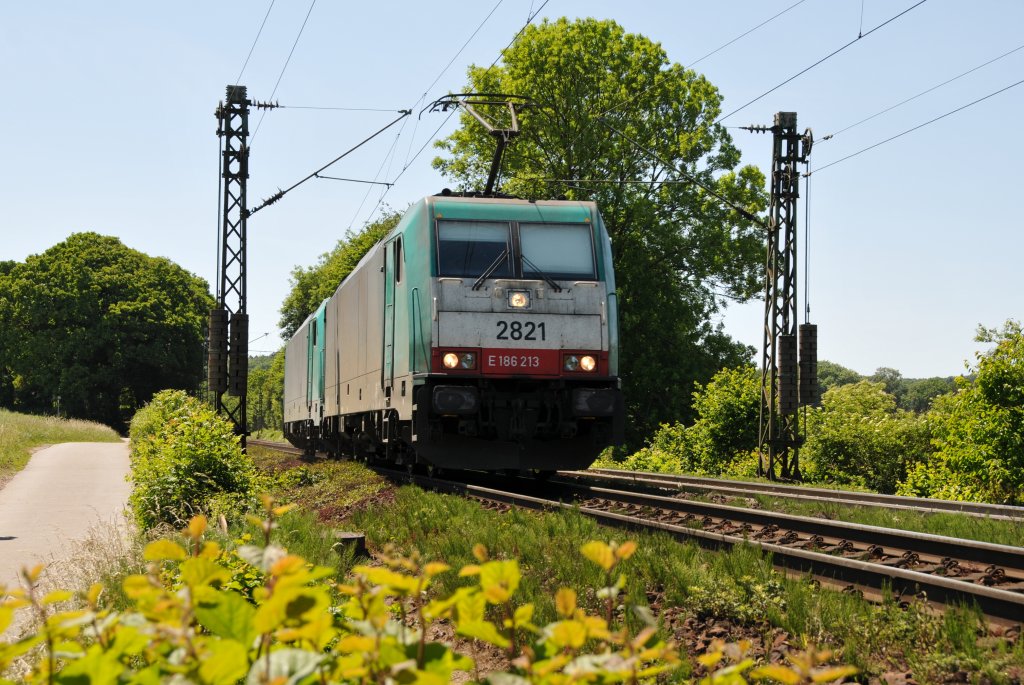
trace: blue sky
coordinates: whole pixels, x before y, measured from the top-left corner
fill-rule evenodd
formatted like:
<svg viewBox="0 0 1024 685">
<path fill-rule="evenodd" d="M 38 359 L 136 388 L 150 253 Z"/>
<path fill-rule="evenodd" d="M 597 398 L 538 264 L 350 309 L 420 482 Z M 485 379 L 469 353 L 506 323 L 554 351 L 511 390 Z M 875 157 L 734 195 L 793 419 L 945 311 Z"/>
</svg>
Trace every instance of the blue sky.
<svg viewBox="0 0 1024 685">
<path fill-rule="evenodd" d="M 84 229 L 117 236 L 133 248 L 172 259 L 212 283 L 215 279 L 218 178 L 214 108 L 241 70 L 270 2 L 0 2 L 0 259 L 23 260 Z M 907 377 L 957 374 L 976 349 L 974 328 L 1022 318 L 1024 227 L 1018 208 L 1024 177 L 1018 164 L 1024 147 L 1024 89 L 1024 84 L 814 175 L 810 201 L 810 319 L 819 324 L 820 356 L 868 374 L 881 365 L 897 368 Z M 273 99 L 287 106 L 415 108 L 464 85 L 467 64 L 490 64 L 542 0 L 363 3 L 318 0 Z M 819 139 L 1023 44 L 1024 4 L 1015 0 L 930 0 L 725 121 L 731 126 L 770 122 L 775 111 L 797 111 L 801 128 L 811 127 Z M 249 309 L 256 350 L 276 350 L 278 310 L 293 266 L 311 264 L 350 228 L 358 229 L 378 205 L 382 188 L 318 180 L 305 185 L 249 221 Z M 911 0 L 805 0 L 784 15 L 696 65 L 722 91 L 729 112 L 915 3 Z M 698 3 L 549 0 L 539 17 L 607 17 L 662 44 L 671 60 L 687 65 L 797 1 L 737 0 Z M 390 120 L 390 112 L 344 112 L 292 108 L 267 113 L 252 141 L 250 206 L 311 172 Z M 1024 79 L 1024 49 L 816 146 L 812 164 L 817 168 Z M 331 169 L 335 176 L 398 181 L 382 201 L 397 209 L 446 185 L 430 167 L 432 147 L 415 156 L 444 119 L 440 114 L 407 120 Z M 269 99 L 310 4 L 308 0 L 277 0 L 241 79 L 255 99 Z M 729 308 L 722 318 L 730 335 L 759 347 L 762 303 Z M 770 169 L 770 137 L 732 130 L 746 162 Z M 497 7 L 463 51 L 459 50 L 497 3 Z"/>
</svg>

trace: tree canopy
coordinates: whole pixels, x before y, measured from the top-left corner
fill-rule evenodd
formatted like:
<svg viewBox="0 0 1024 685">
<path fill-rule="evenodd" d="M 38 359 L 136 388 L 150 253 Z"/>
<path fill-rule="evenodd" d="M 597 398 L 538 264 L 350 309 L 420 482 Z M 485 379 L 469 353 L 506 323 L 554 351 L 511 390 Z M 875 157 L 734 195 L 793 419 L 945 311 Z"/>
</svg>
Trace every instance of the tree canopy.
<svg viewBox="0 0 1024 685">
<path fill-rule="evenodd" d="M 41 254 L 0 269 L 0 399 L 26 412 L 52 412 L 59 401 L 61 414 L 99 421 L 123 430 L 131 415 L 160 388 L 197 389 L 204 370 L 204 325 L 213 301 L 206 282 L 165 258 L 154 258 L 127 247 L 117 239 L 90 232 L 75 234 Z"/>
<path fill-rule="evenodd" d="M 725 127 L 716 123 L 723 98 L 705 77 L 670 61 L 662 47 L 644 36 L 627 33 L 613 21 L 561 19 L 528 27 L 493 68 L 470 67 L 467 90 L 527 95 L 534 103 L 520 114 L 522 134 L 505 154 L 502 191 L 526 197 L 561 197 L 596 201 L 612 238 L 620 301 L 621 369 L 635 439 L 661 422 L 691 418 L 690 397 L 696 382 L 705 382 L 723 366 L 737 366 L 752 352 L 729 338 L 711 320 L 727 299 L 745 300 L 760 290 L 764 231 L 746 217 L 766 209 L 765 178 L 755 166 L 738 167 L 741 157 Z M 474 119 L 463 113 L 461 127 L 437 145 L 447 153 L 433 164 L 463 189 L 481 189 L 493 155 L 494 140 Z M 694 180 L 746 210 L 742 214 L 706 192 Z"/>
<path fill-rule="evenodd" d="M 397 225 L 401 217 L 400 213 L 391 211 L 365 226 L 359 233 L 348 232 L 330 252 L 322 254 L 315 265 L 308 267 L 296 266 L 291 273 L 291 289 L 281 306 L 279 324 L 283 338 L 290 338 L 322 301 L 333 294 L 343 279 L 356 267 L 363 256 L 393 228 Z"/>
</svg>

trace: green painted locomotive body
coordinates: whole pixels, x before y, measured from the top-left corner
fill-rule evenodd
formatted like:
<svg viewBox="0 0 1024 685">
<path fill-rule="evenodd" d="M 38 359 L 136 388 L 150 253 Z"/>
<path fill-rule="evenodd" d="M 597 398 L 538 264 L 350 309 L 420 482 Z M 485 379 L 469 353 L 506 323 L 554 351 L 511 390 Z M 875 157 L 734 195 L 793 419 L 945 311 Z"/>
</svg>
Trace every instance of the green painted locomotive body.
<svg viewBox="0 0 1024 685">
<path fill-rule="evenodd" d="M 606 446 L 622 442 L 623 406 L 619 389 L 617 307 L 610 240 L 594 203 L 444 196 L 427 197 L 412 206 L 389 236 L 373 247 L 337 289 L 307 320 L 286 346 L 284 433 L 295 446 L 406 464 L 418 462 L 445 468 L 549 470 L 586 467 Z"/>
</svg>

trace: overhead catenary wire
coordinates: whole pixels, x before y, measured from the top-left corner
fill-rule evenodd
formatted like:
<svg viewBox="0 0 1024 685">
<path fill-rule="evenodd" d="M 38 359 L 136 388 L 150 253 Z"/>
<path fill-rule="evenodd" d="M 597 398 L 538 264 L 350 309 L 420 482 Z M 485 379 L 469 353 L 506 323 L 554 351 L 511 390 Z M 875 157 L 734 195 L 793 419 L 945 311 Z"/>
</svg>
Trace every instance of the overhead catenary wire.
<svg viewBox="0 0 1024 685">
<path fill-rule="evenodd" d="M 349 154 L 355 151 L 387 130 L 409 115 L 411 111 L 405 110 L 396 118 L 380 129 L 358 143 L 315 171 L 303 178 L 284 190 L 280 190 L 255 208 L 246 212 L 248 217 L 266 207 L 277 202 L 285 195 L 317 175 Z"/>
<path fill-rule="evenodd" d="M 411 158 L 407 158 L 402 168 L 391 183 L 395 185 L 411 165 L 434 140 L 442 129 L 448 122 L 457 110 L 453 108 L 441 123 Z M 533 21 L 544 9 L 551 0 L 545 0 L 540 6 L 529 15 L 525 23 L 502 50 L 488 68 L 493 68 L 511 46 L 524 32 Z M 367 221 L 370 221 L 382 204 L 385 198 L 392 188 L 388 187 L 383 191 L 376 204 L 367 217 Z M 416 135 L 414 130 L 413 140 Z"/>
<path fill-rule="evenodd" d="M 240 71 L 238 76 L 235 81 L 236 85 L 241 83 L 242 78 L 256 46 L 272 10 L 276 0 L 271 0 L 267 10 L 262 21 L 259 29 Z"/>
<path fill-rule="evenodd" d="M 820 142 L 828 141 L 834 138 L 840 134 L 901 106 L 972 73 L 980 69 L 1019 51 L 1024 49 L 1024 44 L 1015 48 L 955 76 L 884 109 L 823 137 Z"/>
<path fill-rule="evenodd" d="M 715 123 L 719 123 L 741 111 L 778 89 L 787 84 L 838 54 L 859 41 L 925 3 L 928 0 L 919 0 L 918 2 L 864 33 L 859 34 L 856 38 L 852 40 L 776 85 L 734 110 L 725 115 L 718 118 Z"/>
<path fill-rule="evenodd" d="M 689 69 L 720 51 L 726 48 L 760 28 L 780 17 L 805 2 L 807 0 L 798 0 L 798 1 L 732 39 L 688 64 L 683 68 Z"/>
<path fill-rule="evenodd" d="M 943 114 L 899 133 L 820 167 L 812 172 L 808 171 L 804 175 L 809 176 L 813 173 L 818 173 L 826 169 L 890 142 L 910 133 L 961 111 L 1024 83 L 1024 79 L 1016 82 Z"/>
<path fill-rule="evenodd" d="M 401 112 L 402 108 L 380 108 L 358 107 L 322 106 L 283 105 L 275 104 L 275 108 L 286 109 L 320 110 L 331 111 L 364 112 Z"/>
<path fill-rule="evenodd" d="M 273 100 L 279 86 L 306 26 L 317 0 L 312 0 L 308 10 L 283 66 L 270 96 L 268 100 Z M 267 111 L 268 110 L 264 109 L 257 124 L 256 128 L 249 141 L 250 148 L 259 131 Z"/>
<path fill-rule="evenodd" d="M 763 228 L 768 228 L 762 219 L 739 205 L 726 198 L 696 177 L 678 168 L 673 164 L 665 160 L 642 144 L 628 136 L 602 119 L 598 120 L 606 127 L 621 138 L 631 144 L 638 150 L 658 161 L 666 167 L 706 192 L 724 205 L 732 209 L 748 220 Z"/>
</svg>

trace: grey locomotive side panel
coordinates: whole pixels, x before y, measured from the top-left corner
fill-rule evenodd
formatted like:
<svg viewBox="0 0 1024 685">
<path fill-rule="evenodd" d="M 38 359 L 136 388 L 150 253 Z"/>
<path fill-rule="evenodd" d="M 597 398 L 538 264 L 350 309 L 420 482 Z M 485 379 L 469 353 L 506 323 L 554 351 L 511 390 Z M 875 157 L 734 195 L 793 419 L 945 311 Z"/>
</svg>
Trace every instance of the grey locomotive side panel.
<svg viewBox="0 0 1024 685">
<path fill-rule="evenodd" d="M 287 343 L 285 353 L 284 422 L 288 423 L 310 419 L 307 401 L 308 345 L 308 326 L 303 325 L 291 340 Z"/>
<path fill-rule="evenodd" d="M 381 408 L 381 359 L 383 316 L 383 275 L 380 269 L 383 263 L 383 252 L 378 248 L 374 248 L 373 253 L 346 280 L 343 287 L 338 291 L 336 318 L 339 329 L 337 338 L 340 349 L 340 383 L 337 391 L 340 396 L 340 414 L 349 414 L 368 411 Z"/>
<path fill-rule="evenodd" d="M 325 395 L 324 400 L 324 416 L 333 416 L 339 414 L 340 386 L 340 360 L 341 352 L 339 332 L 339 310 L 340 296 L 337 291 L 328 302 L 326 310 L 324 376 Z"/>
</svg>

